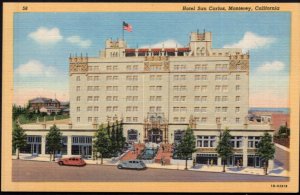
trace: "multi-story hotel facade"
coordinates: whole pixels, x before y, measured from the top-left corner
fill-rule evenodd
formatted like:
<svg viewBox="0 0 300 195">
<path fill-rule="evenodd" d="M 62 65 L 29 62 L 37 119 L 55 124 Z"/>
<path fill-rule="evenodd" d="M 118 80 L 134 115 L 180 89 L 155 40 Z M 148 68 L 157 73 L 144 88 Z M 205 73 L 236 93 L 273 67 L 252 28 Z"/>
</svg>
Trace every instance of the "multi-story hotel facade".
<svg viewBox="0 0 300 195">
<path fill-rule="evenodd" d="M 261 166 L 261 161 L 255 154 L 255 146 L 264 132 L 274 133 L 269 124 L 250 124 L 247 117 L 249 106 L 249 53 L 243 53 L 241 49 L 224 48 L 218 49 L 212 48 L 212 32 L 191 32 L 188 46 L 169 48 L 128 48 L 125 40 L 107 40 L 104 48 L 97 57 L 79 56 L 69 56 L 70 107 L 70 123 L 66 125 L 59 125 L 65 137 L 65 154 L 71 155 L 83 153 L 91 154 L 92 149 L 92 136 L 101 123 L 112 122 L 116 120 L 122 120 L 124 125 L 124 135 L 128 142 L 142 142 L 171 143 L 178 142 L 183 135 L 184 130 L 189 126 L 193 129 L 196 137 L 197 152 L 193 155 L 199 163 L 205 163 L 209 158 L 215 164 L 221 164 L 221 160 L 217 156 L 215 149 L 221 131 L 227 128 L 231 131 L 235 154 L 230 159 L 228 163 L 234 165 L 238 159 L 245 166 Z M 27 134 L 36 135 L 38 131 L 41 138 L 40 154 L 45 153 L 45 135 L 48 129 L 47 125 L 40 127 L 29 125 L 23 125 L 27 130 Z M 273 162 L 269 162 L 271 167 Z"/>
</svg>

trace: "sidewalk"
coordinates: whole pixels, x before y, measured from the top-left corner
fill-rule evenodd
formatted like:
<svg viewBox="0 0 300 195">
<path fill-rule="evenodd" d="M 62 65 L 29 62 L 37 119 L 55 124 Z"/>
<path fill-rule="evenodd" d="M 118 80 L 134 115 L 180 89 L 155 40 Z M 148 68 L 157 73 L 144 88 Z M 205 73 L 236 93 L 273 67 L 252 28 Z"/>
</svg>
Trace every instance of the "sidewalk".
<svg viewBox="0 0 300 195">
<path fill-rule="evenodd" d="M 226 167 L 226 172 L 228 173 L 243 174 L 260 175 L 264 175 L 263 168 L 243 167 L 239 169 L 235 167 Z M 223 166 L 216 166 L 218 165 L 210 166 L 197 164 L 193 169 L 191 166 L 188 166 L 188 170 L 191 171 L 196 171 L 217 172 L 222 172 L 223 168 Z M 185 165 L 176 164 L 166 165 L 162 166 L 161 164 L 157 163 L 147 163 L 147 167 L 150 168 L 166 169 L 179 170 L 183 170 L 185 169 Z M 274 169 L 270 171 L 268 171 L 268 175 L 271 176 L 275 176 L 288 177 L 289 175 L 288 171 L 283 169 L 280 164 L 276 163 L 274 165 Z M 41 156 L 35 156 L 20 154 L 20 159 L 23 160 L 29 160 L 40 161 L 49 162 L 49 155 Z M 103 165 L 110 165 L 115 166 L 120 162 L 117 160 L 112 159 L 114 158 L 108 158 L 110 159 L 103 159 Z M 85 159 L 86 163 L 88 164 L 92 164 L 96 165 L 101 163 L 101 159 L 95 160 L 89 159 Z M 16 156 L 13 156 L 13 159 L 16 159 Z"/>
</svg>

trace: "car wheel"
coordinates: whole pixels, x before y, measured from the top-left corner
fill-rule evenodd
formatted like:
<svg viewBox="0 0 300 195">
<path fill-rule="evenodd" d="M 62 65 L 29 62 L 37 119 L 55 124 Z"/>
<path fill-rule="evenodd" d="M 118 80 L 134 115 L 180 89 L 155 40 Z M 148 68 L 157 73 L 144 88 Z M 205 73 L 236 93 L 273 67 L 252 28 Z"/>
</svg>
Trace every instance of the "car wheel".
<svg viewBox="0 0 300 195">
<path fill-rule="evenodd" d="M 122 169 L 123 167 L 120 165 L 117 166 L 118 169 Z"/>
<path fill-rule="evenodd" d="M 63 162 L 61 161 L 58 162 L 59 165 L 63 165 Z"/>
</svg>

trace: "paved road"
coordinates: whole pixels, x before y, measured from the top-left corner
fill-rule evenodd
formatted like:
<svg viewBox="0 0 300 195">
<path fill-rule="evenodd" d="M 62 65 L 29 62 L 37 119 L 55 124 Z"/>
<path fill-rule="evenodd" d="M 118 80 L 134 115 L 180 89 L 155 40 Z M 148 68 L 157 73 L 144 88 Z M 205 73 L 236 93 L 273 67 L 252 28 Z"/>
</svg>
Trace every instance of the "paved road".
<svg viewBox="0 0 300 195">
<path fill-rule="evenodd" d="M 155 182 L 159 181 L 164 182 L 172 182 L 176 181 L 180 182 L 213 181 L 255 181 L 288 181 L 288 178 L 282 177 L 236 174 L 190 171 L 178 170 L 156 169 L 150 168 L 146 170 L 136 171 L 138 170 L 120 170 L 115 167 L 117 166 L 99 165 L 88 165 L 84 167 L 59 166 L 57 163 L 51 162 L 27 161 L 21 160 L 13 160 L 13 173 L 12 178 L 14 182 L 21 181 L 86 181 L 90 182 L 94 181 L 109 182 L 117 181 L 118 182 Z"/>
</svg>

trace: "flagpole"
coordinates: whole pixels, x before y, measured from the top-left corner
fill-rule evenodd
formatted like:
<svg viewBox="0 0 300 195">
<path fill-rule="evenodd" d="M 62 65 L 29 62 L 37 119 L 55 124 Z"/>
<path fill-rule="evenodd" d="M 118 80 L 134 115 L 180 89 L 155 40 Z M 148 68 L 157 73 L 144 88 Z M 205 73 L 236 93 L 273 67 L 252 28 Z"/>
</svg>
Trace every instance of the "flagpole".
<svg viewBox="0 0 300 195">
<path fill-rule="evenodd" d="M 124 42 L 124 22 L 123 20 L 122 27 L 122 36 Z"/>
</svg>

